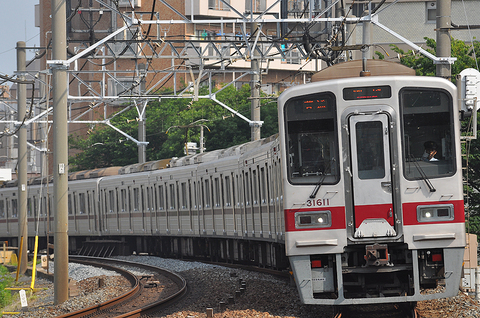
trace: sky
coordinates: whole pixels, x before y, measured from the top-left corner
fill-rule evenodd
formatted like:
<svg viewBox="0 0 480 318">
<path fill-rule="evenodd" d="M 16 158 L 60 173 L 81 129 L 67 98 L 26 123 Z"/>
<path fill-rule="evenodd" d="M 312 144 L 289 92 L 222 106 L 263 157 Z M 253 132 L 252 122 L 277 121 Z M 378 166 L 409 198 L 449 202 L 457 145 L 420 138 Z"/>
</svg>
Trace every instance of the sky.
<svg viewBox="0 0 480 318">
<path fill-rule="evenodd" d="M 7 75 L 13 75 L 16 68 L 16 52 L 15 48 L 18 41 L 25 41 L 27 47 L 39 46 L 40 40 L 39 35 L 40 29 L 35 26 L 35 21 L 34 6 L 39 3 L 39 0 L 0 0 L 1 7 L 0 14 L 1 27 L 0 38 L 0 74 Z M 34 57 L 34 50 L 27 50 L 27 62 Z"/>
</svg>

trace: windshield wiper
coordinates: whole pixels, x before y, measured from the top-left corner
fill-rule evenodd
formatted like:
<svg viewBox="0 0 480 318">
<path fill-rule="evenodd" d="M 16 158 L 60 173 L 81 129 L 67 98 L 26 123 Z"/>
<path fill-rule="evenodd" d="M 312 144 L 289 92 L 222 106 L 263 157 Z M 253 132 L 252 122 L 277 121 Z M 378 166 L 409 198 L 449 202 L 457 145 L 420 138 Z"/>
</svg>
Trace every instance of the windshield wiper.
<svg viewBox="0 0 480 318">
<path fill-rule="evenodd" d="M 420 175 L 422 179 L 426 184 L 429 189 L 430 192 L 436 192 L 436 190 L 435 188 L 425 173 L 416 160 L 413 155 L 410 154 L 410 158 Z"/>
<path fill-rule="evenodd" d="M 329 170 L 331 166 L 331 162 L 335 160 L 333 157 L 328 163 L 328 165 L 324 170 L 324 171 L 320 177 L 320 178 L 313 191 L 310 195 L 309 197 L 310 199 L 314 199 L 320 188 L 323 184 L 324 181 L 326 177 L 326 171 L 328 171 Z"/>
</svg>

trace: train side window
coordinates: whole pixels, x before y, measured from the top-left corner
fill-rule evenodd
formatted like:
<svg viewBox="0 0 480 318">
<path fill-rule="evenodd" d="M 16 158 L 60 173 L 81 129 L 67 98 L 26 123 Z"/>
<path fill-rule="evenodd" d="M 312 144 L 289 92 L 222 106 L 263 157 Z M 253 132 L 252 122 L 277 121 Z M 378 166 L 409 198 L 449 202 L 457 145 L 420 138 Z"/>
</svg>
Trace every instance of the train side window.
<svg viewBox="0 0 480 318">
<path fill-rule="evenodd" d="M 5 207 L 4 202 L 5 202 L 4 200 L 0 200 L 0 218 L 3 218 L 4 220 L 5 216 Z"/>
<path fill-rule="evenodd" d="M 265 167 L 261 167 L 260 170 L 260 199 L 262 204 L 266 203 L 267 199 L 266 182 L 266 180 Z"/>
<path fill-rule="evenodd" d="M 72 195 L 73 197 L 73 214 L 77 214 L 77 193 L 75 192 L 74 191 Z"/>
<path fill-rule="evenodd" d="M 210 207 L 210 184 L 208 179 L 205 179 L 204 181 L 205 185 L 204 190 L 204 200 L 205 206 L 206 208 Z"/>
<path fill-rule="evenodd" d="M 32 213 L 35 218 L 37 215 L 37 197 L 35 196 L 33 196 L 32 201 Z"/>
<path fill-rule="evenodd" d="M 187 189 L 188 193 L 187 196 L 188 200 L 187 202 L 189 207 L 191 208 L 193 203 L 193 199 L 194 195 L 192 193 L 192 187 L 191 180 L 188 180 L 188 184 Z"/>
<path fill-rule="evenodd" d="M 17 202 L 18 203 L 17 199 L 12 199 L 12 216 L 13 218 L 17 218 L 18 216 L 18 206 Z"/>
<path fill-rule="evenodd" d="M 220 178 L 217 177 L 214 179 L 215 189 L 214 197 L 215 201 L 215 206 L 217 207 L 221 206 L 221 199 L 220 182 Z"/>
<path fill-rule="evenodd" d="M 186 209 L 187 207 L 187 187 L 186 182 L 182 182 L 181 185 L 181 207 L 182 209 Z"/>
<path fill-rule="evenodd" d="M 139 195 L 141 210 L 143 212 L 145 212 L 146 208 L 145 193 L 145 191 L 144 186 L 141 186 L 140 189 L 140 197 Z"/>
<path fill-rule="evenodd" d="M 132 188 L 128 187 L 127 192 L 128 193 L 127 196 L 128 201 L 127 204 L 127 208 L 128 206 L 127 212 L 131 212 L 133 211 L 133 207 L 132 192 Z"/>
<path fill-rule="evenodd" d="M 170 209 L 172 209 L 172 210 L 176 208 L 175 203 L 175 184 L 171 184 L 169 185 L 170 205 Z"/>
<path fill-rule="evenodd" d="M 245 204 L 246 206 L 250 206 L 251 202 L 250 200 L 251 196 L 251 177 L 250 179 L 249 174 L 248 172 L 244 174 L 245 190 Z"/>
<path fill-rule="evenodd" d="M 87 191 L 86 194 L 86 206 L 85 213 L 89 215 L 91 214 L 91 195 L 90 191 Z"/>
<path fill-rule="evenodd" d="M 27 216 L 31 217 L 32 215 L 31 202 L 31 198 L 27 198 Z"/>
<path fill-rule="evenodd" d="M 225 196 L 224 194 L 225 202 L 225 206 L 229 207 L 232 203 L 231 194 L 231 183 L 230 176 L 225 176 L 224 183 L 225 181 Z"/>
<path fill-rule="evenodd" d="M 152 188 L 153 193 L 151 194 L 153 195 L 154 207 L 151 207 L 155 210 L 153 211 L 157 211 L 158 209 L 158 188 L 154 186 Z"/>
<path fill-rule="evenodd" d="M 252 185 L 253 191 L 252 189 L 253 195 L 253 203 L 254 205 L 258 205 L 258 184 L 259 180 L 257 175 L 257 171 L 255 168 L 252 172 Z"/>
<path fill-rule="evenodd" d="M 139 188 L 134 188 L 133 191 L 133 205 L 134 211 L 138 211 L 140 207 L 140 201 L 139 203 L 140 197 L 139 192 Z"/>
<path fill-rule="evenodd" d="M 158 188 L 159 202 L 158 209 L 160 210 L 164 210 L 165 206 L 164 186 L 163 185 L 159 185 Z"/>
<path fill-rule="evenodd" d="M 108 208 L 109 213 L 113 213 L 114 212 L 115 204 L 115 194 L 113 190 L 109 190 L 108 194 L 109 202 L 109 210 Z M 79 213 L 83 213 L 82 211 Z"/>
<path fill-rule="evenodd" d="M 119 212 L 121 207 L 120 202 L 120 198 L 119 189 L 117 188 L 114 189 L 115 195 L 115 207 L 114 212 L 117 213 Z M 87 209 L 89 209 L 90 203 L 90 198 L 88 190 L 87 192 L 87 201 L 88 199 Z"/>
<path fill-rule="evenodd" d="M 402 115 L 403 140 L 402 144 L 403 150 L 404 174 L 407 179 L 412 180 L 422 179 L 423 173 L 427 178 L 443 177 L 455 174 L 456 165 L 454 139 L 453 106 L 453 98 L 445 91 L 439 89 L 425 88 L 405 88 L 400 91 L 400 100 Z"/>
<path fill-rule="evenodd" d="M 120 192 L 120 202 L 121 200 L 120 206 L 121 212 L 125 212 L 127 208 L 126 201 L 127 198 L 126 193 L 126 189 L 121 189 Z"/>
<path fill-rule="evenodd" d="M 152 204 L 151 200 L 152 196 L 151 194 L 152 190 L 151 187 L 147 186 L 146 191 L 146 210 L 149 211 L 152 206 Z"/>
<path fill-rule="evenodd" d="M 41 215 L 42 215 L 46 216 L 48 211 L 47 208 L 48 210 L 47 203 L 47 197 L 43 197 L 42 200 L 42 208 Z"/>
<path fill-rule="evenodd" d="M 193 181 L 193 187 L 192 187 L 190 192 L 192 203 L 192 207 L 196 209 L 197 209 L 197 187 L 196 189 L 197 182 Z"/>
<path fill-rule="evenodd" d="M 85 206 L 86 202 L 85 193 L 79 193 L 79 214 L 85 214 L 86 212 L 86 208 Z"/>
<path fill-rule="evenodd" d="M 71 215 L 73 214 L 72 201 L 72 194 L 68 194 L 68 214 Z"/>
</svg>

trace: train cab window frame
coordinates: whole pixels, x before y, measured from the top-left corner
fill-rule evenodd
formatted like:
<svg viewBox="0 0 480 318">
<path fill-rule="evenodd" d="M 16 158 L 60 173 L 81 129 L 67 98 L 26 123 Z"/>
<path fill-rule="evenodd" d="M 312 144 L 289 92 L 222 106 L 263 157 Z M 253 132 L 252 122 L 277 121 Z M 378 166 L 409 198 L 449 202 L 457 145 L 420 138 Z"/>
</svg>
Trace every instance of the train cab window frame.
<svg viewBox="0 0 480 318">
<path fill-rule="evenodd" d="M 284 118 L 287 159 L 287 180 L 294 185 L 314 185 L 319 183 L 331 185 L 336 184 L 340 181 L 339 164 L 339 141 L 337 123 L 337 111 L 335 95 L 329 91 L 319 93 L 294 97 L 286 101 L 284 108 Z"/>
<path fill-rule="evenodd" d="M 453 97 L 445 90 L 433 88 L 406 87 L 399 91 L 402 133 L 402 150 L 403 172 L 406 180 L 421 180 L 427 178 L 438 178 L 451 176 L 455 174 L 456 170 L 455 145 L 455 135 L 453 111 Z"/>
</svg>

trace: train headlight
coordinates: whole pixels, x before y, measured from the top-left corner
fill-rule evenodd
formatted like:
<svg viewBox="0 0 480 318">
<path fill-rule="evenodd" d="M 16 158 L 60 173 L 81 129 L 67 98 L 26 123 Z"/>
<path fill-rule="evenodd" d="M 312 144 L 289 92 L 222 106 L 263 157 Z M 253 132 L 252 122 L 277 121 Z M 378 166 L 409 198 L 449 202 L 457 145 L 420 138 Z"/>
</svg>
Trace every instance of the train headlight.
<svg viewBox="0 0 480 318">
<path fill-rule="evenodd" d="M 448 204 L 444 205 L 431 205 L 417 206 L 417 218 L 418 222 L 434 222 L 449 221 L 454 220 L 454 208 L 452 204 Z"/>
<path fill-rule="evenodd" d="M 299 212 L 295 213 L 295 228 L 308 228 L 331 227 L 331 211 L 314 211 L 312 212 Z"/>
</svg>

